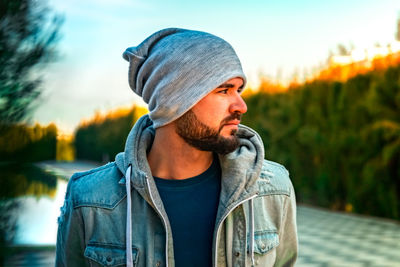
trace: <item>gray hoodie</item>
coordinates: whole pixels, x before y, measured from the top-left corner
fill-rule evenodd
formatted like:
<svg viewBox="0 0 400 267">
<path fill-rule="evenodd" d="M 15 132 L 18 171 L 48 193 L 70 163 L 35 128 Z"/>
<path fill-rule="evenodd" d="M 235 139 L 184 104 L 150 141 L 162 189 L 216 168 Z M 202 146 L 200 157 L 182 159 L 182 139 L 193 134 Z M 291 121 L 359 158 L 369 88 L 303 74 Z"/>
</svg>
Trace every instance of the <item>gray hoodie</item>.
<svg viewBox="0 0 400 267">
<path fill-rule="evenodd" d="M 60 216 L 57 243 L 56 266 L 118 266 L 122 265 L 133 266 L 174 266 L 173 238 L 168 218 L 151 173 L 146 156 L 154 137 L 154 130 L 151 119 L 145 114 L 135 125 L 128 136 L 124 152 L 117 155 L 114 162 L 86 172 L 73 174 L 69 182 L 65 202 Z M 256 132 L 240 124 L 238 134 L 240 141 L 240 147 L 232 153 L 219 157 L 222 173 L 220 198 L 213 239 L 213 266 L 293 266 L 296 259 L 298 247 L 296 224 L 296 207 L 294 191 L 286 169 L 277 163 L 265 160 L 262 140 Z"/>
</svg>

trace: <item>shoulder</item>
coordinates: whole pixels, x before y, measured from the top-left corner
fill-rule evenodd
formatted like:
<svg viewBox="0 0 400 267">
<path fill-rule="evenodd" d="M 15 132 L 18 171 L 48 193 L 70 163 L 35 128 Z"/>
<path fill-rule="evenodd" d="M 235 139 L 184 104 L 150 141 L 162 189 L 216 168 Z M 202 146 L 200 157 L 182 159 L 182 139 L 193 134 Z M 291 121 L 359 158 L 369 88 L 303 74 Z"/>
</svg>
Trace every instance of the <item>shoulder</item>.
<svg viewBox="0 0 400 267">
<path fill-rule="evenodd" d="M 74 208 L 85 206 L 92 206 L 113 209 L 126 194 L 125 187 L 124 185 L 118 184 L 123 175 L 118 169 L 115 163 L 112 162 L 88 171 L 75 173 L 71 178 L 69 182 L 70 194 Z"/>
<path fill-rule="evenodd" d="M 282 165 L 278 163 L 268 160 L 264 160 L 258 181 L 257 181 L 259 189 L 259 194 L 263 195 L 282 194 L 290 196 L 293 192 L 293 187 L 290 179 L 288 170 Z"/>
</svg>

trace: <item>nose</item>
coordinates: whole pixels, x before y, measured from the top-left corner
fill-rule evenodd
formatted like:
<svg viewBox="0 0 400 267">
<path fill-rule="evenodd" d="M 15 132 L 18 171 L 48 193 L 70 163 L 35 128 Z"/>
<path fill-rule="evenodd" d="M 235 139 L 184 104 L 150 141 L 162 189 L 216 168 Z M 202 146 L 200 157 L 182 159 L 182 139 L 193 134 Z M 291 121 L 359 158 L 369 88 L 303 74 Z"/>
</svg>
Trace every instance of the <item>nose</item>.
<svg viewBox="0 0 400 267">
<path fill-rule="evenodd" d="M 247 106 L 245 102 L 239 93 L 237 93 L 234 98 L 233 102 L 230 107 L 230 111 L 231 113 L 238 112 L 242 114 L 246 113 L 247 111 Z"/>
</svg>

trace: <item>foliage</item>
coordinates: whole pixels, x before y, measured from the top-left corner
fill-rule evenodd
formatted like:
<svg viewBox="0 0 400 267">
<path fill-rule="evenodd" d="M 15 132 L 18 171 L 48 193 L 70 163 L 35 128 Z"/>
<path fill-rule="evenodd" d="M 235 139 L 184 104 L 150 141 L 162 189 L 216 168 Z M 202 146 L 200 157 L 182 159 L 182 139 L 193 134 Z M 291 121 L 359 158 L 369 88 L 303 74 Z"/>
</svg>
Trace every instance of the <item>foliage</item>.
<svg viewBox="0 0 400 267">
<path fill-rule="evenodd" d="M 350 78 L 354 77 L 360 74 L 366 74 L 372 70 L 377 71 L 381 71 L 391 67 L 397 66 L 400 62 L 400 51 L 395 53 L 390 53 L 387 55 L 376 55 L 371 59 L 367 59 L 359 61 L 353 61 L 350 63 L 343 64 L 332 62 L 330 62 L 328 68 L 322 70 L 317 74 L 315 79 L 327 81 L 346 81 Z M 349 60 L 353 60 L 348 54 L 347 56 Z"/>
<path fill-rule="evenodd" d="M 24 119 L 32 107 L 33 101 L 39 97 L 41 80 L 37 72 L 43 64 L 50 61 L 53 57 L 55 53 L 55 47 L 58 37 L 58 30 L 63 20 L 58 16 L 49 17 L 49 9 L 44 5 L 42 1 L 24 0 L 0 0 L 0 111 L 0 126 L 6 124 L 19 122 Z"/>
<path fill-rule="evenodd" d="M 75 158 L 75 153 L 74 142 L 72 136 L 58 136 L 56 154 L 56 160 L 59 161 L 73 161 Z"/>
<path fill-rule="evenodd" d="M 248 111 L 242 121 L 256 130 L 265 141 L 266 157 L 282 163 L 289 168 L 299 201 L 340 210 L 353 210 L 354 212 L 400 219 L 400 64 L 386 69 L 378 69 L 358 75 L 344 82 L 332 81 L 313 81 L 289 90 L 285 93 L 271 94 L 264 91 L 246 97 Z"/>
<path fill-rule="evenodd" d="M 33 196 L 39 199 L 40 197 L 47 196 L 53 198 L 55 197 L 57 182 L 57 177 L 50 173 L 46 172 L 41 168 L 30 163 L 7 163 L 1 162 L 0 167 L 1 176 L 0 183 L 0 200 L 8 200 L 23 196 Z"/>
<path fill-rule="evenodd" d="M 32 161 L 53 160 L 56 156 L 57 133 L 57 129 L 55 125 L 51 124 L 45 127 L 38 124 L 32 127 L 20 124 L 16 124 L 14 125 L 7 125 L 3 127 L 2 133 L 0 136 L 0 161 L 17 161 L 21 162 Z"/>
<path fill-rule="evenodd" d="M 118 110 L 120 111 L 110 113 L 103 117 L 98 115 L 90 121 L 84 123 L 79 126 L 75 134 L 75 140 L 76 158 L 96 161 L 101 162 L 107 162 L 113 159 L 117 153 L 123 151 L 126 138 L 132 126 L 140 116 L 146 112 L 143 108 L 138 107 L 134 107 L 129 110 Z"/>
</svg>

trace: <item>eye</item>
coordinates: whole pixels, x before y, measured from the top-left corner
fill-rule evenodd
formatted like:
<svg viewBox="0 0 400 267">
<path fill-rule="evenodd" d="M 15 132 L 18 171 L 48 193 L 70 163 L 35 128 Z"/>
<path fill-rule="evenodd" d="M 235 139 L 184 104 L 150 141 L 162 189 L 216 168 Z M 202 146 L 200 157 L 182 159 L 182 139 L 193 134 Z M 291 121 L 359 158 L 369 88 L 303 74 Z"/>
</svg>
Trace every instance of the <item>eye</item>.
<svg viewBox="0 0 400 267">
<path fill-rule="evenodd" d="M 229 89 L 226 89 L 218 91 L 218 93 L 225 94 L 227 94 L 228 90 Z"/>
</svg>

